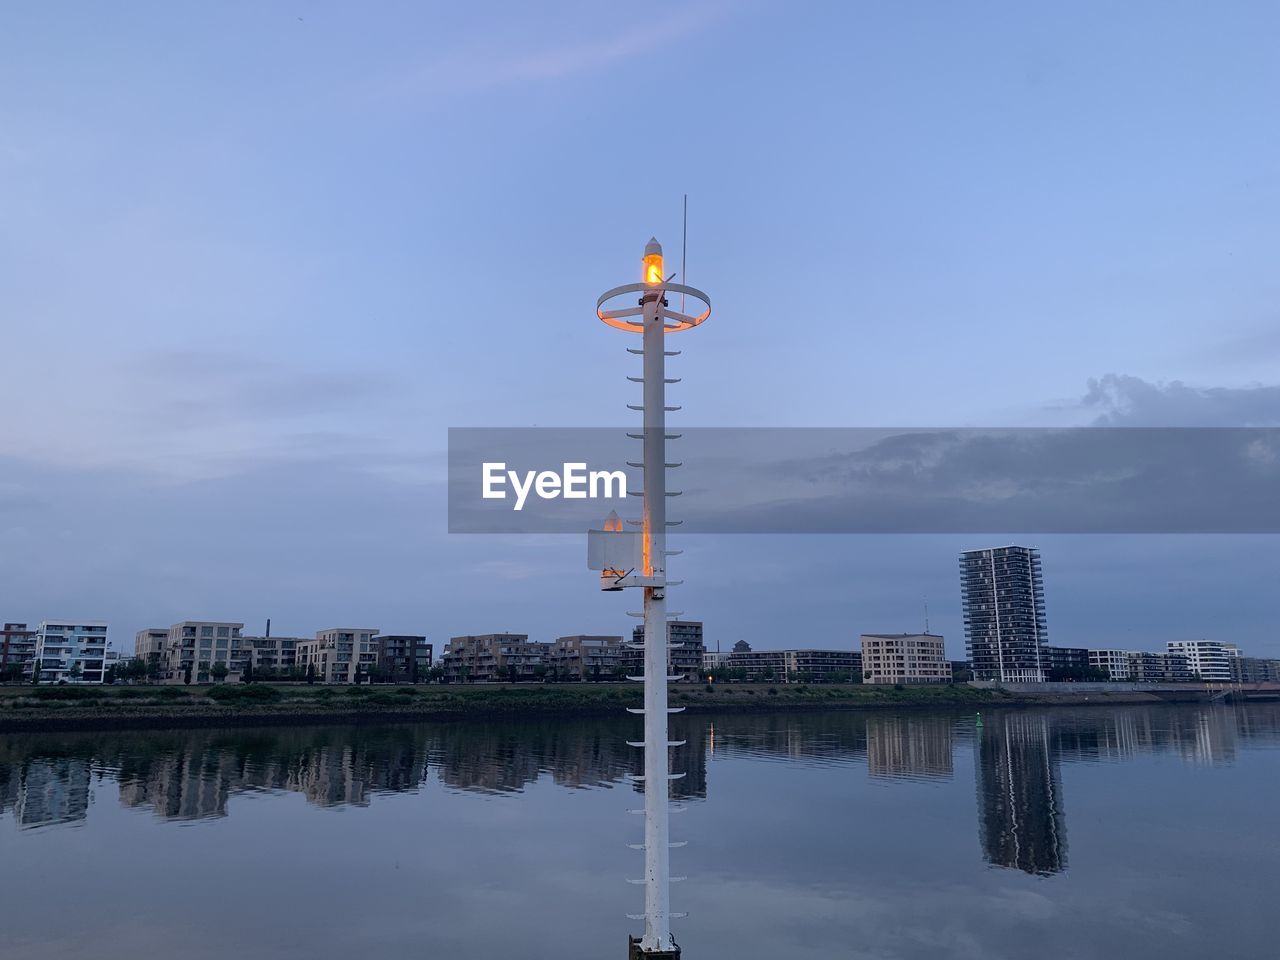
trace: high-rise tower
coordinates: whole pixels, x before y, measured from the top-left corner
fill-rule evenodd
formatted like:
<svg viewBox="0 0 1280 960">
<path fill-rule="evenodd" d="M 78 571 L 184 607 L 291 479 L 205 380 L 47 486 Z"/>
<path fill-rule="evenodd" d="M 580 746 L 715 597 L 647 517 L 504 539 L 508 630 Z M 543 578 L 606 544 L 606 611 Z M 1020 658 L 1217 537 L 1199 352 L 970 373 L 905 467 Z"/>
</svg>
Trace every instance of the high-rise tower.
<svg viewBox="0 0 1280 960">
<path fill-rule="evenodd" d="M 1047 639 L 1043 582 L 1040 555 L 1038 549 L 1022 546 L 1007 546 L 963 552 L 960 558 L 961 590 L 966 643 L 975 679 L 1008 682 L 1042 682 L 1045 678 L 1041 651 Z"/>
</svg>

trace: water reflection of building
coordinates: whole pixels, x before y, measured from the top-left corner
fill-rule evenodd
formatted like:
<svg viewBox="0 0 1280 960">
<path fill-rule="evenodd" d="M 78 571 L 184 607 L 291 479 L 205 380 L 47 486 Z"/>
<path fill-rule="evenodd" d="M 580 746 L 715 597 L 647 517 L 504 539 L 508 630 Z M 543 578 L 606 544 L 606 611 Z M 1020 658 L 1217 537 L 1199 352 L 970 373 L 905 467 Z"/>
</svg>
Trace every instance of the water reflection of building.
<svg viewBox="0 0 1280 960">
<path fill-rule="evenodd" d="M 165 819 L 199 819 L 227 815 L 230 796 L 250 790 L 275 790 L 301 792 L 310 802 L 323 806 L 349 804 L 366 805 L 372 793 L 415 790 L 426 780 L 427 750 L 412 731 L 400 728 L 357 730 L 330 728 L 304 731 L 283 730 L 271 735 L 253 735 L 249 743 L 233 734 L 191 734 L 158 744 L 158 750 L 123 752 L 118 760 L 121 802 L 127 806 L 148 807 Z"/>
<path fill-rule="evenodd" d="M 159 816 L 169 819 L 200 819 L 227 815 L 227 801 L 232 791 L 234 776 L 226 761 L 215 753 L 202 750 L 157 757 L 143 769 L 121 777 L 120 800 L 126 806 L 149 806 Z"/>
<path fill-rule="evenodd" d="M 977 735 L 977 783 L 979 814 L 979 835 L 985 859 L 1000 866 L 1014 867 L 1033 874 L 1047 875 L 1062 871 L 1066 865 L 1065 821 L 1062 807 L 1059 764 L 1047 713 L 1014 712 L 990 715 Z"/>
<path fill-rule="evenodd" d="M 86 818 L 89 804 L 91 764 L 88 760 L 78 757 L 27 758 L 12 764 L 0 756 L 0 814 L 12 810 L 16 821 L 22 828 L 80 821 Z"/>
<path fill-rule="evenodd" d="M 150 809 L 162 818 L 187 820 L 229 815 L 236 794 L 255 790 L 297 791 L 316 805 L 369 804 L 378 793 L 416 791 L 425 784 L 430 762 L 445 785 L 465 792 L 517 792 L 544 776 L 564 788 L 632 787 L 626 776 L 641 772 L 641 751 L 626 745 L 637 721 L 626 718 L 222 731 L 178 731 L 124 734 L 13 735 L 0 738 L 0 812 L 27 826 L 81 820 L 88 814 L 91 770 L 116 780 L 123 805 Z M 1280 710 L 1271 704 L 1221 705 L 1086 706 L 991 714 L 974 734 L 982 853 L 991 862 L 1039 873 L 1060 871 L 1066 861 L 1059 765 L 1119 761 L 1140 753 L 1161 754 L 1196 763 L 1228 764 L 1251 743 L 1280 743 Z M 673 722 L 672 739 L 688 741 L 672 753 L 672 769 L 687 775 L 671 784 L 674 798 L 707 797 L 709 761 L 726 759 L 823 765 L 865 764 L 875 778 L 934 778 L 951 776 L 955 738 L 967 738 L 974 728 L 949 716 L 835 711 L 779 712 L 720 716 L 679 715 Z"/>
<path fill-rule="evenodd" d="M 572 722 L 558 721 L 472 725 L 439 730 L 430 743 L 433 760 L 438 765 L 442 782 L 454 789 L 493 793 L 518 791 L 547 773 L 557 785 L 573 788 L 600 787 L 624 782 L 628 775 L 640 773 L 641 751 L 626 744 L 626 730 L 615 722 L 601 720 Z M 673 751 L 672 768 L 687 771 L 687 777 L 672 784 L 676 796 L 705 795 L 705 746 L 690 736 L 688 744 Z"/>
<path fill-rule="evenodd" d="M 950 778 L 953 771 L 953 721 L 948 717 L 922 716 L 878 716 L 868 718 L 866 724 L 866 742 L 868 769 L 872 776 L 890 778 Z"/>
<path fill-rule="evenodd" d="M 855 761 L 865 756 L 867 748 L 866 718 L 853 712 L 822 712 L 772 713 L 742 714 L 722 719 L 715 727 L 715 753 L 717 760 L 739 756 L 798 760 L 814 763 L 845 763 Z M 709 741 L 710 733 L 705 720 L 701 739 Z M 700 718 L 689 718 L 691 740 L 695 736 L 692 725 Z"/>
</svg>

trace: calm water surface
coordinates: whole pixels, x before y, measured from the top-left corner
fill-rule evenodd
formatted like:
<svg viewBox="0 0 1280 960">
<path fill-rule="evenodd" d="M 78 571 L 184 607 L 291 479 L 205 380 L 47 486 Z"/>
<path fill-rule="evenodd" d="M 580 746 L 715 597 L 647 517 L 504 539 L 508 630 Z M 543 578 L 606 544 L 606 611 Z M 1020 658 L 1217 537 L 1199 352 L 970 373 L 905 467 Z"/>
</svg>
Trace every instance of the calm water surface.
<svg viewBox="0 0 1280 960">
<path fill-rule="evenodd" d="M 675 734 L 689 740 L 673 764 L 689 775 L 673 785 L 687 812 L 673 818 L 673 836 L 691 844 L 673 853 L 673 870 L 690 878 L 673 888 L 674 908 L 691 914 L 675 926 L 687 960 L 763 958 L 1245 958 L 1279 954 L 1275 899 L 1280 889 L 1280 706 L 1026 709 L 965 715 L 824 713 L 674 718 Z M 595 721 L 0 736 L 0 958 L 305 958 L 394 957 L 622 959 L 643 891 L 623 881 L 640 873 L 638 795 L 626 776 L 639 770 L 639 752 L 625 745 L 637 721 Z"/>
</svg>

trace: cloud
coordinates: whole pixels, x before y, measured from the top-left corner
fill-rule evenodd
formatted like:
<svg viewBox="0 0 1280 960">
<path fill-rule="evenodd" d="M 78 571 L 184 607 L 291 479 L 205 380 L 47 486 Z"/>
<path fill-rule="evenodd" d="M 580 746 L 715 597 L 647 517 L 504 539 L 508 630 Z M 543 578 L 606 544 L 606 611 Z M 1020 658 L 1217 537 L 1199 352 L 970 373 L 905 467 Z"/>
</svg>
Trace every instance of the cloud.
<svg viewBox="0 0 1280 960">
<path fill-rule="evenodd" d="M 437 102 L 528 83 L 543 83 L 584 74 L 595 73 L 629 61 L 700 32 L 725 15 L 730 6 L 722 1 L 676 7 L 655 17 L 650 9 L 637 16 L 629 15 L 626 25 L 609 32 L 561 43 L 559 36 L 538 38 L 525 35 L 504 38 L 490 36 L 415 65 L 400 69 L 377 84 L 374 96 L 381 98 L 412 98 L 421 103 Z"/>
<path fill-rule="evenodd" d="M 1280 426 L 1280 386 L 1255 386 L 1240 388 L 1213 387 L 1205 388 L 1191 386 L 1181 381 L 1150 382 L 1134 376 L 1110 373 L 1091 380 L 1080 405 L 1086 410 L 1097 412 L 1093 424 L 1102 426 Z"/>
<path fill-rule="evenodd" d="M 372 400 L 394 396 L 398 385 L 370 371 L 337 370 L 309 372 L 245 355 L 190 350 L 147 353 L 133 357 L 124 364 L 124 372 L 148 387 L 129 396 L 135 417 L 150 419 L 168 428 L 185 430 L 234 422 L 284 420 L 341 412 Z"/>
<path fill-rule="evenodd" d="M 265 462 L 360 461 L 366 469 L 404 469 L 423 466 L 427 458 L 409 443 L 419 437 L 403 426 L 409 385 L 381 371 L 353 367 L 305 369 L 296 364 L 231 352 L 190 351 L 142 352 L 113 363 L 105 362 L 91 375 L 67 373 L 55 390 L 16 392 L 8 409 L 12 415 L 0 422 L 0 447 L 19 457 L 48 464 L 143 471 L 183 479 L 235 473 Z"/>
<path fill-rule="evenodd" d="M 1280 317 L 1265 328 L 1223 341 L 1216 345 L 1197 352 L 1194 359 L 1199 360 L 1207 359 L 1225 364 L 1254 364 L 1280 359 Z"/>
</svg>

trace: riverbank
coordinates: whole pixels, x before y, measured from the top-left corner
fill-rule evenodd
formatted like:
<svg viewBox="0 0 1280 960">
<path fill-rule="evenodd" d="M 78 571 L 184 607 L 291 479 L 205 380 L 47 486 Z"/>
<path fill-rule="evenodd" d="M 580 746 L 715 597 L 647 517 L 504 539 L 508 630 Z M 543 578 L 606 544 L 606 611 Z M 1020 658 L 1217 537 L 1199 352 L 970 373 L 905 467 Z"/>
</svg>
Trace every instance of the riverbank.
<svg viewBox="0 0 1280 960">
<path fill-rule="evenodd" d="M 641 690 L 636 684 L 419 685 L 341 687 L 255 683 L 205 687 L 150 686 L 114 687 L 0 687 L 0 731 L 106 730 L 334 723 L 375 723 L 557 716 L 607 716 L 641 704 Z M 902 687 L 852 684 L 762 684 L 671 685 L 670 704 L 695 713 L 758 712 L 822 709 L 980 709 L 984 707 L 1084 703 L 1150 703 L 1170 700 L 1168 696 L 1134 691 L 1100 692 L 1096 690 L 1035 695 L 960 685 Z M 1200 687 L 1190 687 L 1184 700 L 1204 700 Z"/>
</svg>

